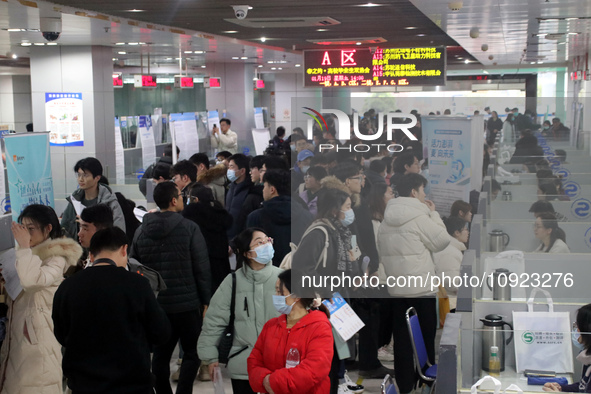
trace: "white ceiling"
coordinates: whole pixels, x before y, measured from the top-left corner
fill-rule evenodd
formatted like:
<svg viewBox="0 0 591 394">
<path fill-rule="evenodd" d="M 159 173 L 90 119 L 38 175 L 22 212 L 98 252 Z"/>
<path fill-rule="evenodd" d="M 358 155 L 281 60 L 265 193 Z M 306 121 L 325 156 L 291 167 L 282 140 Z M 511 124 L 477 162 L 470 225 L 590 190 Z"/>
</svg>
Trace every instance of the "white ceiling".
<svg viewBox="0 0 591 394">
<path fill-rule="evenodd" d="M 454 12 L 448 8 L 449 0 L 409 0 L 421 11 L 486 67 L 494 64 L 503 65 L 562 63 L 567 61 L 574 56 L 583 55 L 589 51 L 589 38 L 591 30 L 591 19 L 547 21 L 542 18 L 566 18 L 591 17 L 591 0 L 463 0 L 461 9 Z M 551 40 L 537 35 L 562 33 L 557 40 Z M 478 38 L 471 38 L 470 33 L 473 28 L 478 28 L 479 34 Z M 483 44 L 488 45 L 488 51 L 483 51 Z"/>
</svg>

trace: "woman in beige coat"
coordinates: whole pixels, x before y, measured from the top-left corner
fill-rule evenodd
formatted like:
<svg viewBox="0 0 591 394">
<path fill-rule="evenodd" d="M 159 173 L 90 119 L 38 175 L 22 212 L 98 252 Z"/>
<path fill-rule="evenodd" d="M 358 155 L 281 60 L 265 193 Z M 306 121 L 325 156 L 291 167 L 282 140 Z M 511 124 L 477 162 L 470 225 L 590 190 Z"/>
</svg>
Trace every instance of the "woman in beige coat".
<svg viewBox="0 0 591 394">
<path fill-rule="evenodd" d="M 71 266 L 75 265 L 83 250 L 74 240 L 62 237 L 62 232 L 57 216 L 51 207 L 34 204 L 25 208 L 19 217 L 19 223 L 12 223 L 12 230 L 19 247 L 16 253 L 16 270 L 23 291 L 13 300 L 7 297 L 8 311 L 8 320 L 5 339 L 0 353 L 0 394 L 62 394 L 61 347 L 54 336 L 51 314 L 54 294 L 62 281 L 65 271 Z"/>
</svg>

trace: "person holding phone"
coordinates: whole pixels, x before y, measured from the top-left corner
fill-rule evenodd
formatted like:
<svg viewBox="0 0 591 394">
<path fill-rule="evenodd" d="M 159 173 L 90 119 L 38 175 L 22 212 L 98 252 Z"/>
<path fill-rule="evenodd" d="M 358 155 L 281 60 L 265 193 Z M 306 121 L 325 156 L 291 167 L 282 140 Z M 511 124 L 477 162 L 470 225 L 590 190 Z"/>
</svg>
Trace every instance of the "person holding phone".
<svg viewBox="0 0 591 394">
<path fill-rule="evenodd" d="M 212 148 L 217 149 L 220 151 L 227 151 L 233 154 L 238 153 L 237 136 L 235 132 L 230 129 L 231 123 L 230 119 L 224 118 L 220 120 L 220 129 L 215 124 L 212 130 L 211 140 Z"/>
</svg>

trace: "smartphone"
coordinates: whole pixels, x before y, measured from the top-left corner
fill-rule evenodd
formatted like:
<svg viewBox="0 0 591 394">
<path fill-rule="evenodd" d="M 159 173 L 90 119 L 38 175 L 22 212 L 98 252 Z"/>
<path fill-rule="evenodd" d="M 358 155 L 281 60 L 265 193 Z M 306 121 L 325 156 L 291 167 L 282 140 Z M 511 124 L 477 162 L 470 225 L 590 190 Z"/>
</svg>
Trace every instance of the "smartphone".
<svg viewBox="0 0 591 394">
<path fill-rule="evenodd" d="M 357 244 L 356 235 L 352 235 L 351 239 L 351 243 L 352 249 L 356 249 L 357 248 Z"/>
<path fill-rule="evenodd" d="M 525 369 L 524 374 L 527 377 L 555 377 L 556 373 L 552 371 L 534 370 Z"/>
</svg>

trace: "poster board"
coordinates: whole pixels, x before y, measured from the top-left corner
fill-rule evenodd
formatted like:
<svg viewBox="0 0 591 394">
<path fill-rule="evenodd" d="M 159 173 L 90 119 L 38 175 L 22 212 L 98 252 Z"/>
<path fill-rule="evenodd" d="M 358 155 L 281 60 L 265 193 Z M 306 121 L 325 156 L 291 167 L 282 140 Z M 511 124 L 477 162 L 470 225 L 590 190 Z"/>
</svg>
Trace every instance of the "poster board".
<svg viewBox="0 0 591 394">
<path fill-rule="evenodd" d="M 255 106 L 254 111 L 255 129 L 263 129 L 265 128 L 264 121 L 263 112 L 263 108 L 261 107 L 256 107 Z"/>
<path fill-rule="evenodd" d="M 116 174 L 116 184 L 125 184 L 125 173 L 124 152 L 123 143 L 121 133 L 121 127 L 119 119 L 115 117 L 115 152 Z"/>
<path fill-rule="evenodd" d="M 156 153 L 154 137 L 152 124 L 152 120 L 150 114 L 145 116 L 139 116 L 139 128 L 138 132 L 140 136 L 141 145 L 142 149 L 142 164 L 144 169 L 146 169 L 156 161 Z"/>
<path fill-rule="evenodd" d="M 219 113 L 216 109 L 215 111 L 208 111 L 208 128 L 210 132 L 213 130 L 214 125 L 218 127 L 219 129 L 220 122 L 220 118 Z"/>
<path fill-rule="evenodd" d="M 46 128 L 50 133 L 50 144 L 53 146 L 84 146 L 83 109 L 82 93 L 61 93 L 45 93 L 45 108 Z"/>
<path fill-rule="evenodd" d="M 13 220 L 17 221 L 18 217 L 24 208 L 31 204 L 41 204 L 54 207 L 53 182 L 51 168 L 50 145 L 50 134 L 46 132 L 36 132 L 34 133 L 12 134 L 4 137 L 7 161 L 7 172 Z"/>
<path fill-rule="evenodd" d="M 171 130 L 174 130 L 175 140 L 176 146 L 178 146 L 180 150 L 179 160 L 187 160 L 194 154 L 199 152 L 199 138 L 197 130 L 196 115 L 194 112 L 189 112 L 185 113 L 176 113 L 170 114 L 170 124 Z"/>
<path fill-rule="evenodd" d="M 255 147 L 256 155 L 263 155 L 265 151 L 269 145 L 269 141 L 271 138 L 269 129 L 252 129 L 253 142 Z"/>
</svg>

